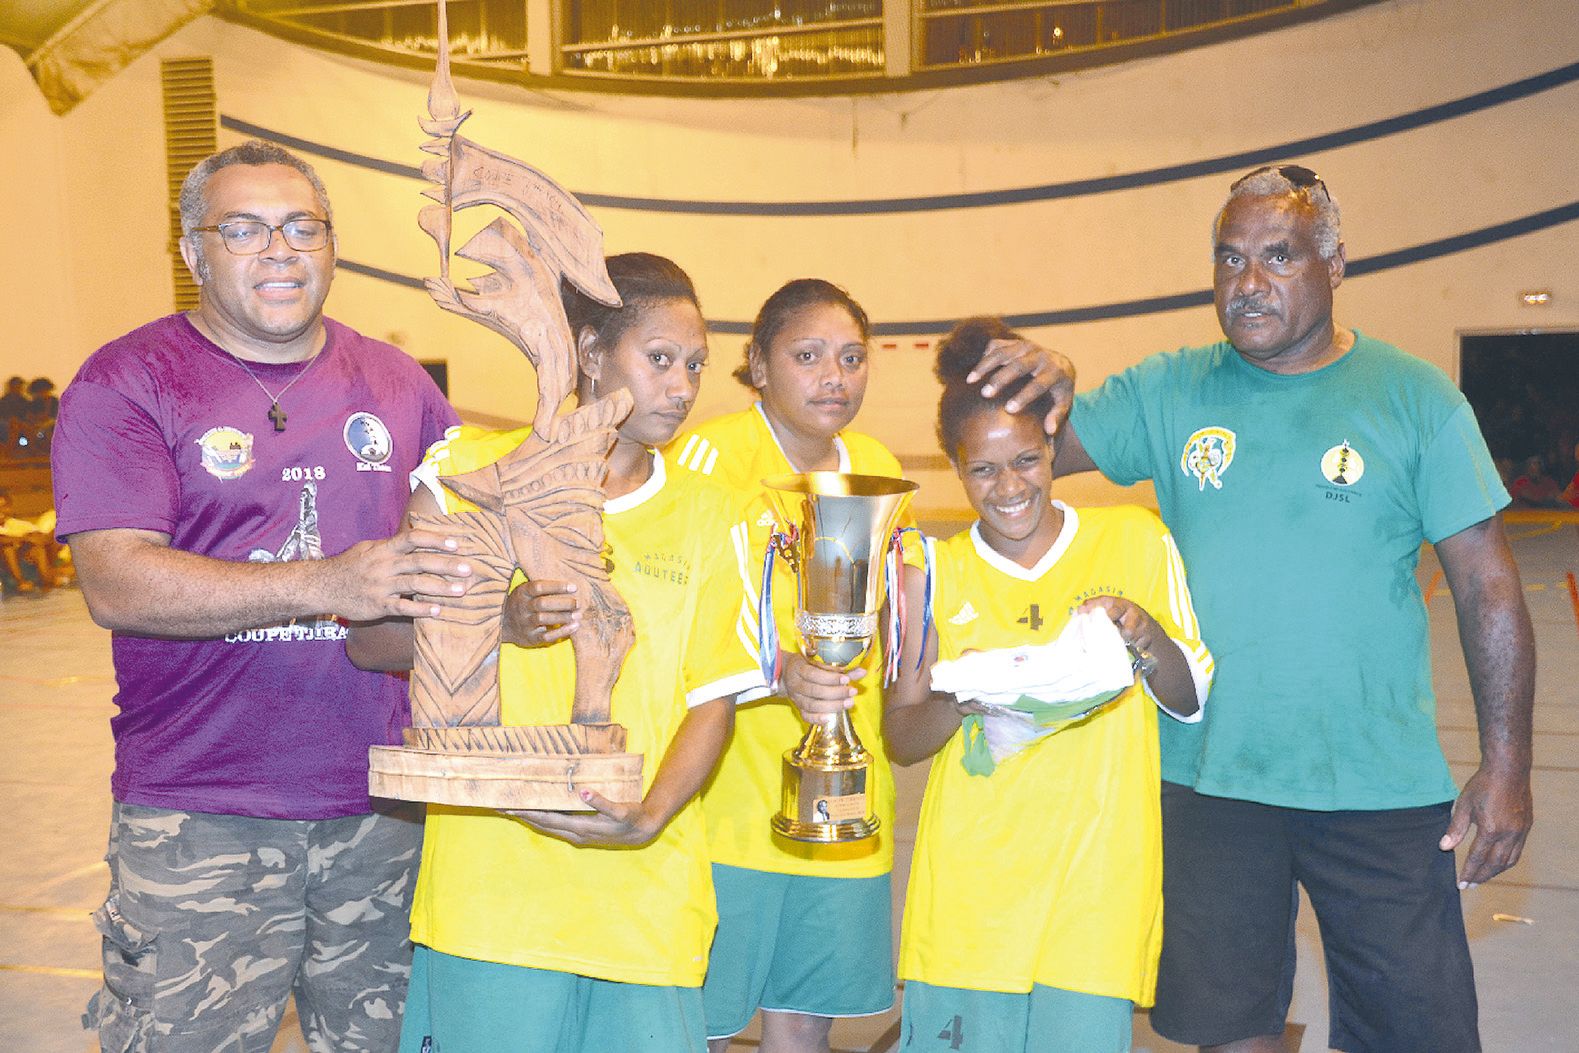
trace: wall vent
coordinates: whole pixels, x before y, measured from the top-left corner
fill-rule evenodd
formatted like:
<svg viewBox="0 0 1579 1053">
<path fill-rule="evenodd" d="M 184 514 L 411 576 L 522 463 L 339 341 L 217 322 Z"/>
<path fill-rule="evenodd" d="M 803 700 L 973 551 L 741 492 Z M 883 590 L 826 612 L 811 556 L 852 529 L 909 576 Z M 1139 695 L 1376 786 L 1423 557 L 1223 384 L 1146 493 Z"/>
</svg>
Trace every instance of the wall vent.
<svg viewBox="0 0 1579 1053">
<path fill-rule="evenodd" d="M 169 250 L 171 258 L 175 310 L 182 311 L 194 309 L 198 306 L 198 289 L 180 255 L 178 245 L 181 232 L 178 199 L 182 181 L 194 165 L 217 150 L 217 120 L 212 57 L 165 59 L 161 63 L 169 221 Z"/>
</svg>

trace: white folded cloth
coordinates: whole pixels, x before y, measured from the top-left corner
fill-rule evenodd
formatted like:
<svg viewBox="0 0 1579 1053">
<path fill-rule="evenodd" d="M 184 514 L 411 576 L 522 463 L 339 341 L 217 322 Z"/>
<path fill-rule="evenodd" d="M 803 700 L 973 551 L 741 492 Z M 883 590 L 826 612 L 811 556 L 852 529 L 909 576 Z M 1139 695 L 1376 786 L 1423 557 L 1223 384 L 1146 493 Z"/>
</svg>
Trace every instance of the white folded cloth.
<svg viewBox="0 0 1579 1053">
<path fill-rule="evenodd" d="M 998 763 L 1034 742 L 1088 716 L 1134 683 L 1134 659 L 1107 613 L 1099 609 L 1074 614 L 1058 637 L 1047 644 L 973 652 L 952 661 L 938 662 L 932 670 L 931 689 L 952 694 L 960 701 L 978 703 L 986 712 L 967 716 L 964 723 L 966 738 L 965 767 L 974 774 L 989 775 Z"/>
</svg>

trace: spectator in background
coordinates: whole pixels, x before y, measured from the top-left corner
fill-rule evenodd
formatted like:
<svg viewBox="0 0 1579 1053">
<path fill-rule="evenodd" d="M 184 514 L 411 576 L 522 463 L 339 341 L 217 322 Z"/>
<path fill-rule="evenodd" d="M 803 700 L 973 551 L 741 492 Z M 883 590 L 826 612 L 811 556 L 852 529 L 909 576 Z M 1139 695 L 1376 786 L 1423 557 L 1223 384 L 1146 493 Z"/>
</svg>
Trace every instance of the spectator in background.
<svg viewBox="0 0 1579 1053">
<path fill-rule="evenodd" d="M 27 387 L 28 399 L 23 416 L 23 440 L 28 452 L 47 455 L 58 412 L 60 400 L 56 395 L 54 382 L 46 377 L 37 377 Z"/>
<path fill-rule="evenodd" d="M 70 573 L 59 565 L 63 547 L 52 537 L 55 517 L 52 509 L 36 520 L 14 516 L 12 498 L 6 489 L 0 487 L 0 564 L 15 582 L 15 592 L 32 593 L 41 588 L 46 591 L 70 581 Z M 38 580 L 36 585 L 24 572 L 24 564 L 32 568 Z"/>
<path fill-rule="evenodd" d="M 1516 475 L 1516 468 L 1512 458 L 1505 456 L 1495 456 L 1494 462 L 1499 478 L 1503 486 L 1511 492 Z"/>
<path fill-rule="evenodd" d="M 1575 508 L 1579 508 L 1579 444 L 1575 444 L 1573 451 L 1574 464 L 1576 469 L 1569 483 L 1562 493 L 1562 499 Z"/>
<path fill-rule="evenodd" d="M 1509 491 L 1513 501 L 1523 506 L 1548 508 L 1561 507 L 1566 504 L 1561 483 L 1547 473 L 1544 458 L 1539 455 L 1532 455 L 1525 459 L 1523 473 L 1513 481 Z"/>
<path fill-rule="evenodd" d="M 0 437 L 7 452 L 14 450 L 22 431 L 29 407 L 29 401 L 25 391 L 25 381 L 23 377 L 14 375 L 7 379 L 5 393 L 0 396 Z"/>
</svg>

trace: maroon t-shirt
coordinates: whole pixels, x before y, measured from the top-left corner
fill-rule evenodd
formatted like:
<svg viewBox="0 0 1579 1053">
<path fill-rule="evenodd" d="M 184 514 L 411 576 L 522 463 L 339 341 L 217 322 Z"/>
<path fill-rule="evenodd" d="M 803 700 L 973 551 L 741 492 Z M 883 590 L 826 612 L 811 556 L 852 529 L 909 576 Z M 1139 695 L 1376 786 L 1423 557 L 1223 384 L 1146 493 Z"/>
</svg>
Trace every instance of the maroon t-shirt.
<svg viewBox="0 0 1579 1053">
<path fill-rule="evenodd" d="M 363 540 L 387 537 L 400 529 L 409 494 L 408 474 L 456 416 L 427 374 L 405 353 L 326 319 L 327 343 L 309 366 L 247 363 L 273 394 L 301 376 L 279 399 L 289 419 L 278 433 L 269 419 L 270 400 L 236 360 L 201 335 L 183 315 L 170 315 L 121 337 L 90 356 L 63 395 L 52 450 L 58 536 L 112 527 L 169 533 L 172 547 L 223 560 L 260 562 L 328 558 Z M 172 640 L 116 633 L 111 637 L 120 713 L 111 720 L 117 750 L 111 792 L 122 803 L 293 820 L 367 813 L 367 747 L 397 741 L 409 711 L 404 679 L 356 669 L 345 656 L 343 623 L 326 615 L 199 640 Z"/>
</svg>

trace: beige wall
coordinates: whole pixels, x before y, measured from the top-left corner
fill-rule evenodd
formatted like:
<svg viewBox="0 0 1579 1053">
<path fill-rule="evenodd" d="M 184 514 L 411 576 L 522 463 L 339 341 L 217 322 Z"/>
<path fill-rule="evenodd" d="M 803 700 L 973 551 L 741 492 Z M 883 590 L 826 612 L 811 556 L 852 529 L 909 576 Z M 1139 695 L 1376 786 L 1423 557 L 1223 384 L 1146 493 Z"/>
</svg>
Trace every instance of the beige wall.
<svg viewBox="0 0 1579 1053">
<path fill-rule="evenodd" d="M 982 191 L 1124 173 L 1263 147 L 1412 111 L 1571 63 L 1579 38 L 1569 0 L 1488 5 L 1472 0 L 1400 0 L 1269 35 L 1075 75 L 892 96 L 736 101 L 549 94 L 463 81 L 469 137 L 528 159 L 574 190 L 670 199 L 819 200 Z M 213 54 L 221 113 L 317 142 L 415 165 L 426 77 L 316 53 L 213 19 L 201 19 L 144 57 L 64 119 L 50 118 L 14 59 L 0 64 L 0 133 L 42 148 L 0 170 L 39 205 L 3 217 L 13 327 L 45 371 L 66 376 L 95 345 L 169 308 L 157 58 Z M 880 322 L 1050 310 L 1192 291 L 1208 284 L 1207 227 L 1230 177 L 1215 175 L 1155 187 L 1040 203 L 886 216 L 773 218 L 703 217 L 597 208 L 610 252 L 641 248 L 673 255 L 697 280 L 709 318 L 746 320 L 770 289 L 792 276 L 823 275 L 847 285 Z M 1579 141 L 1579 85 L 1570 85 L 1462 118 L 1302 158 L 1324 174 L 1344 208 L 1350 258 L 1367 257 L 1511 219 L 1574 200 L 1573 144 Z M 1579 290 L 1574 279 L 1579 223 L 1349 282 L 1340 293 L 1341 318 L 1454 372 L 1458 329 L 1579 326 Z M 530 399 L 531 374 L 500 339 L 442 313 L 417 292 L 341 272 L 329 311 L 376 337 L 395 337 L 417 355 L 449 358 L 454 401 L 463 409 L 517 417 Z M 343 257 L 409 275 L 433 272 L 432 247 L 414 226 L 419 183 L 326 159 L 316 162 L 334 196 Z M 1158 349 L 1216 337 L 1209 308 L 1034 331 L 1076 359 L 1084 387 Z M 907 337 L 875 357 L 873 389 L 858 423 L 905 456 L 934 454 L 929 352 Z M 702 413 L 742 404 L 743 394 L 728 377 L 742 338 L 716 335 Z M 923 472 L 923 508 L 944 509 L 963 503 L 948 473 Z M 1521 307 L 1518 292 L 1549 288 L 1556 300 L 1545 310 Z M 1068 488 L 1079 499 L 1112 497 L 1111 488 L 1085 481 Z"/>
</svg>

